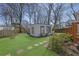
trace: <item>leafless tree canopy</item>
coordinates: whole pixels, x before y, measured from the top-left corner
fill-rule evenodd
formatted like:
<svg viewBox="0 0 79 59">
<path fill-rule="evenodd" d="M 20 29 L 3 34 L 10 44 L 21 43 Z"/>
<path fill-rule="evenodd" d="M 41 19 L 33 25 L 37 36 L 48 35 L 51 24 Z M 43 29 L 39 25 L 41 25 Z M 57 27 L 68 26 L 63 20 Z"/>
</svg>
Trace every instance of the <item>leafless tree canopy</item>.
<svg viewBox="0 0 79 59">
<path fill-rule="evenodd" d="M 1 10 L 0 15 L 4 17 L 5 19 L 5 23 L 6 25 L 11 24 L 12 26 L 14 22 L 15 24 L 18 23 L 19 25 L 20 33 L 21 31 L 21 27 L 22 23 L 21 25 L 22 21 L 22 20 L 26 20 L 28 23 L 29 24 L 49 24 L 49 26 L 52 22 L 54 31 L 55 29 L 55 28 L 58 24 L 61 28 L 61 22 L 63 19 L 64 15 L 65 15 L 70 19 L 73 17 L 69 14 L 67 13 L 63 13 L 66 11 L 70 8 L 72 12 L 70 13 L 74 16 L 75 20 L 77 20 L 76 13 L 75 15 L 76 11 L 74 8 L 74 5 L 76 4 L 68 4 L 54 3 L 49 3 L 51 4 L 47 3 L 43 3 L 45 4 L 39 3 L 40 4 L 33 3 L 29 3 L 25 4 L 21 3 L 8 3 L 6 4 L 0 4 L 0 7 L 2 11 Z"/>
</svg>

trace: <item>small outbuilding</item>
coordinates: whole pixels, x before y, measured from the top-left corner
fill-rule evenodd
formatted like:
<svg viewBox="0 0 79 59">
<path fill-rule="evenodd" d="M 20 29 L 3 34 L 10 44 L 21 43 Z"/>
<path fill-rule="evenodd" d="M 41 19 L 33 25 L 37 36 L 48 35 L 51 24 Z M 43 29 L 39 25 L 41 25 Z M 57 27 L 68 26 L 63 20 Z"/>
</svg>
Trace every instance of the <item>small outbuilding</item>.
<svg viewBox="0 0 79 59">
<path fill-rule="evenodd" d="M 52 34 L 52 29 L 51 25 L 39 24 L 32 24 L 29 26 L 30 34 L 30 35 L 35 37 L 46 36 Z"/>
</svg>

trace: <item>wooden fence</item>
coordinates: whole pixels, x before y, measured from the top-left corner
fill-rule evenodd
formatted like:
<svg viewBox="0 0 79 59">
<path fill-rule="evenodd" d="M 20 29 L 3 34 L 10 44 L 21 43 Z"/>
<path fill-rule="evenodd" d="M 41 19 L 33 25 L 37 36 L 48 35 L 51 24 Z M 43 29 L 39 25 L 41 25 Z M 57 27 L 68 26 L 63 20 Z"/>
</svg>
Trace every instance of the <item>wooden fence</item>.
<svg viewBox="0 0 79 59">
<path fill-rule="evenodd" d="M 12 36 L 16 34 L 16 32 L 14 28 L 15 27 L 2 27 L 4 28 L 0 30 L 0 37 L 3 37 Z"/>
<path fill-rule="evenodd" d="M 79 21 L 73 21 L 71 26 L 64 28 L 65 33 L 70 34 L 74 40 L 74 42 L 79 42 Z"/>
<path fill-rule="evenodd" d="M 60 29 L 55 29 L 55 32 L 58 33 L 64 33 L 64 28 Z"/>
</svg>

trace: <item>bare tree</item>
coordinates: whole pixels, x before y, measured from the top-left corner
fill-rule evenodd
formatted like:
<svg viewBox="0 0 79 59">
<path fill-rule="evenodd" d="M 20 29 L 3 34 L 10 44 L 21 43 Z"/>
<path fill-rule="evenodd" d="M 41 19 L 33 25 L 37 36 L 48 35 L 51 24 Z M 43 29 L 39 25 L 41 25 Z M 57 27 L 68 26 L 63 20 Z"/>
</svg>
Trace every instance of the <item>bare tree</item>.
<svg viewBox="0 0 79 59">
<path fill-rule="evenodd" d="M 76 10 L 74 8 L 74 4 L 71 3 L 70 5 L 72 12 L 73 17 L 74 15 L 75 20 L 77 20 Z"/>
<path fill-rule="evenodd" d="M 51 14 L 52 8 L 52 4 L 50 4 L 52 3 L 48 4 L 48 9 L 49 7 L 48 12 L 48 24 L 50 24 Z"/>
<path fill-rule="evenodd" d="M 21 33 L 21 24 L 24 11 L 23 10 L 24 4 L 20 3 L 18 4 L 14 4 L 10 3 L 12 4 L 8 3 L 7 5 L 13 10 L 13 14 L 15 15 L 15 19 L 16 17 L 18 22 L 19 20 L 19 29 Z"/>
<path fill-rule="evenodd" d="M 30 24 L 32 20 L 34 23 L 35 24 L 41 23 L 42 24 L 46 23 L 45 20 L 46 22 L 45 18 L 46 20 L 46 15 L 44 15 L 45 11 L 44 13 L 45 10 L 43 4 L 27 4 L 27 7 L 29 7 L 25 10 L 29 10 L 25 13 L 28 13 L 29 17 L 28 15 L 30 22 Z"/>
<path fill-rule="evenodd" d="M 51 4 L 52 15 L 50 15 L 54 18 L 51 20 L 54 20 L 53 32 L 54 30 L 55 32 L 56 26 L 59 20 L 59 24 L 61 24 L 60 21 L 62 18 L 64 9 L 63 8 L 63 4 Z"/>
<path fill-rule="evenodd" d="M 10 24 L 12 19 L 12 16 L 11 18 L 12 14 L 11 10 L 7 7 L 8 8 L 2 8 L 2 11 L 0 13 L 1 16 L 4 16 L 6 25 Z"/>
<path fill-rule="evenodd" d="M 47 4 L 20 4 L 22 3 L 18 4 L 15 3 L 15 4 L 10 3 L 12 4 L 8 3 L 10 4 L 6 4 L 9 8 L 7 12 L 7 13 L 10 17 L 12 23 L 13 21 L 12 17 L 13 18 L 17 18 L 17 21 L 19 21 L 19 28 L 21 33 L 21 24 L 23 16 L 25 12 L 28 13 L 28 17 L 30 21 L 30 25 L 33 20 L 34 22 L 34 24 L 41 23 L 42 24 L 50 24 L 51 20 L 55 21 L 54 22 L 54 30 L 56 26 L 56 25 L 58 22 L 58 20 L 61 25 L 60 21 L 62 17 L 63 13 L 62 14 L 63 10 L 63 4 L 51 4 L 53 3 Z M 27 6 L 27 10 L 25 6 L 25 5 Z M 28 10 L 27 12 L 25 11 Z M 48 6 L 48 7 L 47 8 L 47 6 Z M 24 7 L 25 7 L 25 8 L 24 9 Z M 46 23 L 46 22 L 47 22 L 48 23 Z"/>
<path fill-rule="evenodd" d="M 37 13 L 36 8 L 37 7 L 36 4 L 29 3 L 31 4 L 26 4 L 26 6 L 27 10 L 26 8 L 27 12 L 25 12 L 29 15 L 26 16 L 28 16 L 30 24 L 32 23 L 30 22 L 34 20 L 34 23 L 36 23 L 36 11 Z"/>
</svg>

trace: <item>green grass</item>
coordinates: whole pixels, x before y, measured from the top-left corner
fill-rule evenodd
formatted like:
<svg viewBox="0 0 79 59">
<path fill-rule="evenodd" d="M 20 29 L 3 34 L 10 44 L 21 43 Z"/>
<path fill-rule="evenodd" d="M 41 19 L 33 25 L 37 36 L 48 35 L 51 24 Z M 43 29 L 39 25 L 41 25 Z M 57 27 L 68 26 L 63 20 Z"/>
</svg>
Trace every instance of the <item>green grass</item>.
<svg viewBox="0 0 79 59">
<path fill-rule="evenodd" d="M 31 37 L 29 35 L 22 33 L 24 34 L 20 34 L 18 35 L 13 39 L 9 38 L 11 37 L 5 38 L 0 38 L 0 55 L 4 56 L 5 55 L 9 54 L 9 53 L 14 56 L 22 55 L 23 56 L 43 56 L 47 55 L 45 56 L 57 55 L 55 52 L 51 51 L 50 51 L 47 49 L 42 46 L 44 45 L 41 45 L 37 47 L 33 47 L 32 49 L 28 50 L 27 49 L 28 46 L 32 46 L 36 43 L 42 42 L 46 40 L 46 37 L 41 38 L 37 38 Z M 17 54 L 17 50 L 20 50 L 18 49 L 22 49 L 25 51 L 21 52 L 23 53 Z"/>
</svg>

